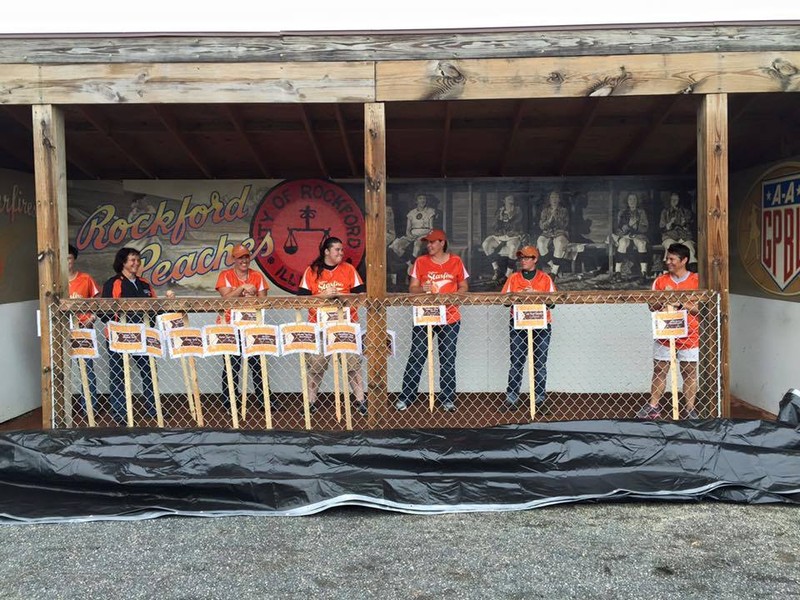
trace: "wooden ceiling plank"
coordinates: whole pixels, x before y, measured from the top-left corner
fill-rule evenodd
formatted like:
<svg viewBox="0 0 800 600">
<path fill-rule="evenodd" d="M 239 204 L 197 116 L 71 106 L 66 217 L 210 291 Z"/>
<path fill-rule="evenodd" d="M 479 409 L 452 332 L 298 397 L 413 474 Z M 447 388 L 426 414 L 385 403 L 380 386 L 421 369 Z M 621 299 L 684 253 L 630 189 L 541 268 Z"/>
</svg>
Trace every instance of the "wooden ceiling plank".
<svg viewBox="0 0 800 600">
<path fill-rule="evenodd" d="M 452 114 L 451 106 L 450 102 L 445 102 L 445 115 L 442 136 L 442 150 L 440 160 L 440 176 L 445 177 L 447 176 L 447 158 L 448 154 L 451 128 Z"/>
<path fill-rule="evenodd" d="M 665 122 L 671 112 L 680 100 L 680 96 L 669 96 L 663 98 L 657 103 L 653 112 L 653 117 L 646 127 L 643 127 L 639 133 L 622 151 L 614 169 L 614 173 L 621 174 L 628 168 L 640 149 L 646 145 L 655 134 L 656 129 Z"/>
<path fill-rule="evenodd" d="M 598 98 L 591 98 L 589 103 L 584 110 L 581 125 L 576 131 L 566 148 L 560 157 L 558 162 L 557 173 L 562 176 L 566 174 L 566 169 L 585 132 L 591 127 L 594 120 L 599 109 L 600 104 Z"/>
<path fill-rule="evenodd" d="M 251 155 L 257 164 L 263 177 L 266 178 L 271 178 L 270 172 L 263 159 L 262 153 L 257 150 L 253 140 L 245 126 L 245 124 L 235 105 L 224 105 L 224 110 L 238 134 L 240 138 L 248 149 Z"/>
<path fill-rule="evenodd" d="M 335 106 L 335 115 L 348 163 L 350 167 L 351 175 L 354 177 L 358 177 L 359 173 L 348 137 L 347 127 L 340 107 L 337 103 Z"/>
<path fill-rule="evenodd" d="M 498 170 L 499 176 L 505 176 L 511 157 L 511 152 L 513 148 L 516 137 L 521 125 L 526 105 L 526 101 L 522 100 L 517 103 L 512 126 L 506 139 L 504 150 Z"/>
<path fill-rule="evenodd" d="M 88 166 L 90 161 L 81 155 L 80 151 L 76 151 L 73 144 L 73 148 L 67 150 L 67 163 L 79 171 L 83 174 L 91 179 L 100 179 L 99 174 L 92 168 Z M 24 116 L 10 106 L 4 106 L 2 107 L 27 133 L 32 134 L 33 130 L 30 111 L 26 111 Z"/>
<path fill-rule="evenodd" d="M 195 149 L 180 129 L 176 118 L 165 106 L 151 105 L 154 111 L 169 132 L 205 177 L 209 179 L 213 178 L 210 170 L 200 158 Z"/>
<path fill-rule="evenodd" d="M 142 160 L 135 155 L 133 151 L 120 142 L 113 134 L 110 126 L 107 120 L 98 113 L 97 109 L 87 106 L 81 106 L 77 108 L 89 122 L 141 172 L 149 179 L 157 179 L 157 177 L 151 169 L 146 166 Z"/>
<path fill-rule="evenodd" d="M 308 115 L 305 105 L 300 105 L 300 116 L 304 126 L 307 135 L 310 142 L 320 170 L 323 175 L 327 178 L 331 177 L 328 170 L 322 155 L 314 133 L 313 126 Z"/>
</svg>

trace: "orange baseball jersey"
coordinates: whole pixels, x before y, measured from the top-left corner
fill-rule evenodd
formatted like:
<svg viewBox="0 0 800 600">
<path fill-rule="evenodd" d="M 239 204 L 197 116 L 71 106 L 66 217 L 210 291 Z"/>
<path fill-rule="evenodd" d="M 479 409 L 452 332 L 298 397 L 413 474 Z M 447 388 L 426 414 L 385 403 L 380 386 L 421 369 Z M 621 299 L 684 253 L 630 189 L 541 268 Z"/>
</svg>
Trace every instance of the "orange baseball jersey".
<svg viewBox="0 0 800 600">
<path fill-rule="evenodd" d="M 299 287 L 307 290 L 313 295 L 317 295 L 329 289 L 335 289 L 337 293 L 349 293 L 354 288 L 364 284 L 357 271 L 350 263 L 343 262 L 332 269 L 323 268 L 318 276 L 315 270 L 311 267 L 306 268 L 301 281 Z M 350 311 L 351 322 L 358 322 L 357 310 L 351 306 Z M 316 322 L 316 309 L 309 309 L 309 322 Z"/>
<path fill-rule="evenodd" d="M 235 273 L 235 269 L 231 268 L 220 272 L 215 287 L 217 291 L 227 287 L 232 288 L 236 288 L 243 284 L 248 283 L 253 285 L 256 289 L 257 293 L 263 291 L 268 290 L 269 286 L 262 274 L 249 268 L 247 278 L 243 280 Z M 226 310 L 223 318 L 222 316 L 217 319 L 217 323 L 230 323 L 231 315 L 230 310 Z"/>
<path fill-rule="evenodd" d="M 699 278 L 697 273 L 689 272 L 683 280 L 677 281 L 672 278 L 671 274 L 667 273 L 661 275 L 655 279 L 652 286 L 652 290 L 657 291 L 682 290 L 695 290 L 699 288 Z M 689 312 L 687 320 L 688 326 L 688 336 L 675 339 L 676 348 L 680 349 L 699 348 L 699 322 L 697 316 L 693 315 Z M 657 340 L 664 345 L 669 345 L 669 340 Z"/>
<path fill-rule="evenodd" d="M 451 253 L 449 259 L 444 264 L 438 264 L 428 255 L 423 255 L 417 258 L 412 269 L 411 276 L 416 279 L 422 284 L 429 282 L 433 285 L 432 293 L 437 294 L 457 293 L 459 282 L 467 280 L 469 275 L 462 261 L 458 256 Z M 460 320 L 460 312 L 458 306 L 446 306 L 446 320 L 448 324 L 452 324 Z"/>
<path fill-rule="evenodd" d="M 100 290 L 93 278 L 88 274 L 81 272 L 77 272 L 75 278 L 69 281 L 69 285 L 68 290 L 70 298 L 93 298 L 100 294 Z M 80 313 L 75 316 L 82 327 L 91 319 L 92 313 Z"/>
<path fill-rule="evenodd" d="M 521 272 L 514 272 L 506 281 L 500 293 L 511 293 L 525 291 L 533 291 L 547 293 L 557 291 L 552 278 L 546 273 L 537 269 L 532 280 L 527 280 Z M 549 324 L 552 319 L 552 311 L 547 310 Z"/>
</svg>

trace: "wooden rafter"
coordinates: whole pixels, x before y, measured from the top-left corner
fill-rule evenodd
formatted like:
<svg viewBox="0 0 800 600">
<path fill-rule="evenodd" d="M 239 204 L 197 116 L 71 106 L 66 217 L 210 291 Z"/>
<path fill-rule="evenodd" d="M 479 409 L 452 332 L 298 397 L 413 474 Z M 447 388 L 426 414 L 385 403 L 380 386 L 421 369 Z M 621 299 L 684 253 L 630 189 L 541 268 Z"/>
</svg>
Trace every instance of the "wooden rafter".
<svg viewBox="0 0 800 600">
<path fill-rule="evenodd" d="M 319 167 L 322 173 L 326 177 L 330 177 L 329 172 L 323 158 L 316 139 L 312 125 L 305 106 L 301 104 L 299 106 L 301 119 L 310 142 Z"/>
<path fill-rule="evenodd" d="M 270 172 L 265 163 L 261 153 L 256 149 L 255 144 L 252 138 L 249 134 L 246 128 L 242 118 L 235 106 L 231 105 L 224 105 L 224 111 L 233 125 L 241 140 L 248 149 L 251 155 L 257 164 L 263 177 L 270 178 Z"/>
<path fill-rule="evenodd" d="M 79 152 L 72 148 L 68 153 L 67 162 L 82 173 L 92 179 L 100 179 L 98 173 L 93 169 L 87 166 L 89 160 L 81 156 Z M 24 117 L 11 107 L 2 107 L 28 134 L 32 134 L 33 130 L 30 112 L 26 111 Z"/>
<path fill-rule="evenodd" d="M 349 142 L 346 124 L 339 105 L 335 105 L 335 114 L 343 146 L 351 172 L 352 177 L 357 177 L 359 173 L 355 162 L 353 153 Z"/>
<path fill-rule="evenodd" d="M 442 151 L 440 161 L 440 174 L 443 178 L 447 176 L 447 160 L 451 128 L 452 115 L 450 102 L 446 101 L 445 104 L 445 115 L 442 136 Z"/>
<path fill-rule="evenodd" d="M 567 167 L 584 134 L 591 126 L 599 109 L 600 104 L 598 98 L 591 98 L 587 100 L 587 105 L 584 110 L 580 126 L 575 133 L 562 154 L 559 158 L 557 173 L 565 176 Z"/>
<path fill-rule="evenodd" d="M 211 172 L 198 155 L 192 144 L 188 141 L 186 137 L 180 129 L 176 118 L 165 106 L 157 105 L 151 105 L 154 111 L 166 128 L 172 135 L 185 152 L 206 178 L 213 178 Z"/>
<path fill-rule="evenodd" d="M 526 106 L 526 100 L 520 100 L 516 106 L 512 126 L 506 139 L 505 145 L 501 162 L 498 169 L 499 176 L 505 176 L 510 159 L 515 140 L 521 125 Z"/>
<path fill-rule="evenodd" d="M 110 125 L 107 119 L 102 116 L 97 109 L 87 106 L 79 106 L 79 110 L 87 120 L 91 124 L 139 170 L 148 178 L 153 179 L 158 178 L 151 169 L 147 167 L 142 159 L 135 154 L 137 153 L 120 141 L 113 133 Z"/>
<path fill-rule="evenodd" d="M 680 97 L 676 96 L 667 96 L 660 99 L 653 112 L 653 116 L 647 125 L 643 127 L 639 133 L 622 151 L 613 172 L 620 174 L 625 172 L 637 155 L 639 150 L 646 145 L 655 134 L 657 128 L 665 122 L 671 112 L 679 102 Z"/>
</svg>

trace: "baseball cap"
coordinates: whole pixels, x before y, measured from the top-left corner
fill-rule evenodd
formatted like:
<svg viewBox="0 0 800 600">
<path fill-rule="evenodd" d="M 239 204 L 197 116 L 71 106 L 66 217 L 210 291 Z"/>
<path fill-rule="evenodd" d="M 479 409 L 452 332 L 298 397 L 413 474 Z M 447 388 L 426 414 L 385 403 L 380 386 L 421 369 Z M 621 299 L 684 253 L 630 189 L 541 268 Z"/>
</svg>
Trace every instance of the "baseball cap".
<svg viewBox="0 0 800 600">
<path fill-rule="evenodd" d="M 537 247 L 528 245 L 523 247 L 519 249 L 516 253 L 517 258 L 526 257 L 534 257 L 539 258 L 540 254 Z"/>
<path fill-rule="evenodd" d="M 447 241 L 447 237 L 445 232 L 440 229 L 433 229 L 421 239 L 426 242 L 431 241 Z"/>
<path fill-rule="evenodd" d="M 250 251 L 244 246 L 240 244 L 234 246 L 231 252 L 231 254 L 234 258 L 238 258 L 242 257 L 246 255 L 250 255 Z"/>
</svg>

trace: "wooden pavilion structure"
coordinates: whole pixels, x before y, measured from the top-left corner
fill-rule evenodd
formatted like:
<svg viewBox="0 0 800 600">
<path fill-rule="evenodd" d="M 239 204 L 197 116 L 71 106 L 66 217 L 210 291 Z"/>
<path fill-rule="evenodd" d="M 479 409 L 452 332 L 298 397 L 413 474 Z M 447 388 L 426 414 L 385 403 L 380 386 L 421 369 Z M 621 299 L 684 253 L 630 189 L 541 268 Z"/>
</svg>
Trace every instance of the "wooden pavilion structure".
<svg viewBox="0 0 800 600">
<path fill-rule="evenodd" d="M 720 293 L 722 310 L 722 383 L 724 415 L 729 408 L 728 333 L 728 172 L 800 153 L 800 46 L 800 22 L 779 22 L 451 31 L 316 33 L 286 33 L 255 35 L 137 35 L 1 36 L 0 46 L 0 167 L 35 172 L 41 306 L 46 307 L 66 289 L 67 179 L 292 177 L 301 176 L 364 178 L 366 201 L 368 296 L 386 295 L 385 214 L 387 178 L 670 174 L 697 173 L 701 285 Z M 44 426 L 49 427 L 50 375 L 47 319 L 42 320 L 42 389 Z"/>
</svg>

